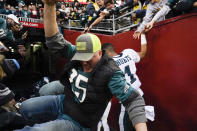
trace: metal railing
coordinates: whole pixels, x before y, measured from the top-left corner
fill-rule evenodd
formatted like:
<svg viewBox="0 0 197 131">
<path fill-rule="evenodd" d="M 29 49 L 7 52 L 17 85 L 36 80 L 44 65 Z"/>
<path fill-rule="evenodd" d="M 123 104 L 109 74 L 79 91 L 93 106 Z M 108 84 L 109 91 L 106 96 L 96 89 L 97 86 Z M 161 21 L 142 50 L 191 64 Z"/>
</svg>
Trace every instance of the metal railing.
<svg viewBox="0 0 197 131">
<path fill-rule="evenodd" d="M 138 26 L 140 24 L 134 24 L 131 20 L 131 14 L 135 11 L 131 11 L 127 12 L 124 10 L 128 10 L 128 7 L 126 7 L 120 10 L 120 12 L 126 13 L 117 17 L 115 17 L 114 13 L 111 17 L 111 19 L 106 19 L 102 20 L 99 24 L 95 25 L 91 30 L 91 31 L 99 33 L 104 33 L 112 35 L 114 35 L 121 32 L 127 31 Z M 63 28 L 71 30 L 77 30 L 82 31 L 87 27 L 87 23 L 85 26 L 85 27 L 81 25 L 80 20 L 73 20 L 69 19 L 67 23 L 68 24 L 64 23 L 62 26 Z M 19 21 L 22 21 L 36 23 L 43 23 L 43 21 L 44 20 L 31 18 L 19 17 Z M 6 15 L 2 14 L 0 14 L 0 17 L 6 19 L 7 17 Z"/>
<path fill-rule="evenodd" d="M 39 19 L 30 18 L 22 17 L 18 17 L 18 20 L 21 21 L 29 22 L 36 23 L 43 23 L 43 20 Z M 7 19 L 7 15 L 3 14 L 0 14 L 0 18 L 2 18 Z"/>
<path fill-rule="evenodd" d="M 111 19 L 105 19 L 103 20 L 92 28 L 91 31 L 100 33 L 100 32 L 109 34 L 114 35 L 121 32 L 127 31 L 138 26 L 139 24 L 140 23 L 134 24 L 131 20 L 131 14 L 135 11 L 126 12 L 127 11 L 124 11 L 128 9 L 128 7 L 126 7 L 121 10 L 120 11 L 120 12 L 124 12 L 126 13 L 120 16 L 115 18 L 115 17 L 114 13 L 111 17 Z M 76 30 L 83 31 L 87 26 L 86 24 L 84 28 L 80 23 L 80 20 L 71 20 L 69 18 L 68 22 L 68 25 L 63 28 Z"/>
</svg>

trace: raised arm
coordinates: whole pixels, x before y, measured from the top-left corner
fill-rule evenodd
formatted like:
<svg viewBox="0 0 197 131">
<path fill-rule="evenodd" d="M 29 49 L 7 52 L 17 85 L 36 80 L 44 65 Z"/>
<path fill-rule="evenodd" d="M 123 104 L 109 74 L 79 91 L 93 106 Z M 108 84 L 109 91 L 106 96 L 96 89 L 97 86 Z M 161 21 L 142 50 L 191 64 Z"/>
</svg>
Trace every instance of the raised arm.
<svg viewBox="0 0 197 131">
<path fill-rule="evenodd" d="M 146 25 L 146 29 L 150 30 L 150 28 L 151 30 L 153 26 L 156 21 L 162 17 L 165 17 L 168 13 L 170 11 L 170 7 L 168 5 L 164 5 L 160 11 L 158 11 L 151 21 Z"/>
<path fill-rule="evenodd" d="M 99 16 L 88 28 L 86 28 L 84 32 L 89 32 L 92 28 L 93 26 L 99 23 L 105 18 L 106 14 L 101 12 L 100 14 L 100 18 Z"/>
<path fill-rule="evenodd" d="M 140 57 L 140 59 L 143 59 L 145 56 L 147 52 L 147 42 L 145 34 L 141 34 L 141 51 L 139 52 L 137 52 Z"/>
<path fill-rule="evenodd" d="M 56 20 L 56 2 L 60 1 L 58 0 L 42 0 L 44 4 L 44 24 L 45 36 L 47 37 L 51 37 L 58 33 L 58 26 Z"/>
<path fill-rule="evenodd" d="M 61 1 L 59 0 L 43 0 L 44 4 L 44 27 L 46 40 L 46 44 L 50 51 L 55 54 L 59 54 L 68 59 L 72 58 L 75 52 L 75 46 L 74 46 L 68 41 L 64 39 L 63 35 L 59 33 L 58 26 L 56 20 L 56 2 Z"/>
<path fill-rule="evenodd" d="M 138 26 L 137 30 L 134 32 L 133 37 L 135 39 L 139 39 L 142 32 L 144 31 L 147 24 L 148 23 L 152 20 L 154 14 L 154 10 L 151 8 L 153 8 L 151 4 L 149 4 L 147 10 L 146 9 L 146 14 L 144 18 L 143 19 L 142 23 Z"/>
</svg>

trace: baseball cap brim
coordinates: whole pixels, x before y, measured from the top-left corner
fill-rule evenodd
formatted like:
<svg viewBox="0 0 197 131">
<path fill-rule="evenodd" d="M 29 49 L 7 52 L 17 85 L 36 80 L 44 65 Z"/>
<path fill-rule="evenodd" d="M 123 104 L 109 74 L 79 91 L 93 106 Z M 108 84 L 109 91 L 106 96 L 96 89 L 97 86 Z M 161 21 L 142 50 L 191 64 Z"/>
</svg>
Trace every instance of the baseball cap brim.
<svg viewBox="0 0 197 131">
<path fill-rule="evenodd" d="M 14 15 L 13 14 L 9 14 L 7 17 L 13 20 L 15 23 L 20 24 L 17 17 Z"/>
<path fill-rule="evenodd" d="M 75 54 L 72 59 L 73 60 L 85 61 L 89 61 L 94 55 L 94 53 L 75 53 Z"/>
</svg>

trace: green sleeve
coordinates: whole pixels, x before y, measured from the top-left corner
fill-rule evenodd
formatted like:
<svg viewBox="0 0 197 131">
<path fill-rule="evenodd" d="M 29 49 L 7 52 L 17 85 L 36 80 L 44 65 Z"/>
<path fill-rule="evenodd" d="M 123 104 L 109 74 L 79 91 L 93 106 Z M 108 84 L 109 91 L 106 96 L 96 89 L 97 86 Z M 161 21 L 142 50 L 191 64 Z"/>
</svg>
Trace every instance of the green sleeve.
<svg viewBox="0 0 197 131">
<path fill-rule="evenodd" d="M 108 85 L 112 94 L 117 97 L 120 101 L 124 101 L 129 97 L 133 90 L 133 89 L 130 84 L 127 83 L 124 75 L 122 71 L 116 71 L 112 77 Z"/>
</svg>

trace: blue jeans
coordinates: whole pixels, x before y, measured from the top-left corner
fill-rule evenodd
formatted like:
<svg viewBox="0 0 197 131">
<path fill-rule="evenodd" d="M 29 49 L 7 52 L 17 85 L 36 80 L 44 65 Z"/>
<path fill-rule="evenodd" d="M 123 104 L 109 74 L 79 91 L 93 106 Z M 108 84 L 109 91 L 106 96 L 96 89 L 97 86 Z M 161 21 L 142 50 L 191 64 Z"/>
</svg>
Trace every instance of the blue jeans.
<svg viewBox="0 0 197 131">
<path fill-rule="evenodd" d="M 37 123 L 42 123 L 40 124 L 36 124 L 32 127 L 27 126 L 20 130 L 15 130 L 18 131 L 85 131 L 86 129 L 81 127 L 77 122 L 73 120 L 68 116 L 62 113 L 63 111 L 62 100 L 64 99 L 64 95 L 53 96 L 51 95 L 49 96 L 44 96 L 32 98 L 27 100 L 22 103 L 20 111 L 23 117 L 28 120 L 28 119 L 31 120 L 35 121 Z M 65 118 L 69 118 L 70 119 L 65 119 Z"/>
<path fill-rule="evenodd" d="M 47 84 L 46 84 L 40 88 L 39 92 L 40 96 L 53 95 L 57 95 L 64 94 L 64 85 L 61 84 L 59 80 L 55 81 L 53 81 Z"/>
</svg>

